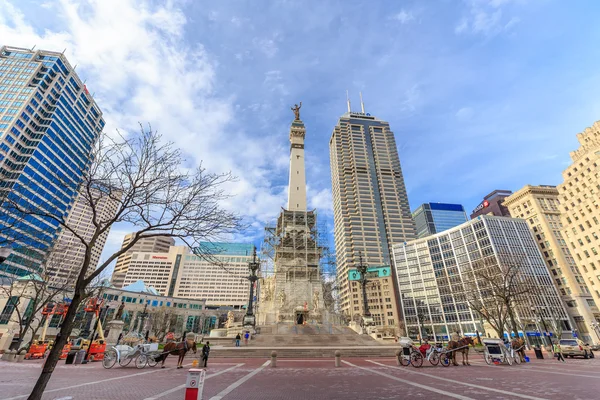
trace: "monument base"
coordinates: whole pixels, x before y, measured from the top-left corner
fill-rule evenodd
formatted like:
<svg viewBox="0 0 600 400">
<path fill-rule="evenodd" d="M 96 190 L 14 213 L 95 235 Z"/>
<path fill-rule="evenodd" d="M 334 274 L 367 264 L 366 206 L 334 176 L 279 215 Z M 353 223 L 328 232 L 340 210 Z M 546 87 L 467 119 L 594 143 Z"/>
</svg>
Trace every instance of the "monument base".
<svg viewBox="0 0 600 400">
<path fill-rule="evenodd" d="M 116 345 L 120 335 L 123 331 L 124 322 L 120 320 L 112 320 L 107 323 L 108 334 L 106 336 L 106 343 L 111 346 Z"/>
</svg>

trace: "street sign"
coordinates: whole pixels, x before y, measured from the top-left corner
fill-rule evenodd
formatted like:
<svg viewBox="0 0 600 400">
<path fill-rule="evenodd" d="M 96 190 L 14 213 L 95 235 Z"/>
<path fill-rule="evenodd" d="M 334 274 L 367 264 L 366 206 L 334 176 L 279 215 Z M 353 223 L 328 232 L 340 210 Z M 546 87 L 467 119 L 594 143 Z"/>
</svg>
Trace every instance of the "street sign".
<svg viewBox="0 0 600 400">
<path fill-rule="evenodd" d="M 391 276 L 391 270 L 390 266 L 375 266 L 367 268 L 366 277 L 367 279 L 372 278 L 380 278 L 387 277 Z M 358 270 L 354 269 L 348 271 L 348 279 L 351 281 L 361 281 L 361 274 Z"/>
</svg>

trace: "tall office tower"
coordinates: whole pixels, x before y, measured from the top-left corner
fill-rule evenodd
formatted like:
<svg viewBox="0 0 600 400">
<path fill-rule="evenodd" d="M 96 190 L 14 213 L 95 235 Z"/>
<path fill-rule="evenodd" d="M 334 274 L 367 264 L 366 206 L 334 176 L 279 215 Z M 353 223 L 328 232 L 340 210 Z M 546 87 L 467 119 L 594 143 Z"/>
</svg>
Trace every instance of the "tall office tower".
<svg viewBox="0 0 600 400">
<path fill-rule="evenodd" d="M 420 238 L 444 231 L 468 221 L 467 216 L 463 206 L 459 204 L 433 203 L 424 203 L 415 210 L 412 214 L 413 219 L 415 223 L 418 237 Z"/>
<path fill-rule="evenodd" d="M 190 253 L 189 249 L 184 246 L 171 246 L 167 252 L 158 252 L 136 251 L 131 253 L 127 271 L 124 280 L 124 287 L 141 280 L 147 285 L 153 287 L 162 295 L 206 300 L 206 305 L 214 307 L 230 307 L 234 309 L 242 309 L 248 302 L 249 284 L 246 278 L 249 273 L 248 264 L 252 259 L 252 245 L 239 243 L 201 243 L 204 252 L 211 255 L 206 257 L 200 257 Z"/>
<path fill-rule="evenodd" d="M 475 208 L 470 216 L 471 219 L 473 219 L 480 215 L 486 215 L 503 216 L 510 217 L 510 213 L 509 213 L 507 208 L 503 205 L 504 199 L 512 194 L 512 191 L 508 190 L 495 190 L 483 198 L 483 201 Z"/>
<path fill-rule="evenodd" d="M 581 147 L 569 154 L 573 162 L 563 173 L 563 183 L 558 186 L 563 234 L 589 287 L 593 292 L 596 304 L 600 304 L 600 121 L 596 121 L 593 126 L 576 135 Z M 600 335 L 600 329 L 596 326 L 598 335 Z"/>
<path fill-rule="evenodd" d="M 54 220 L 21 213 L 12 204 L 18 204 L 22 208 L 35 208 L 65 219 L 77 194 L 83 172 L 90 166 L 92 149 L 105 124 L 100 109 L 62 53 L 2 46 L 0 50 L 0 209 L 2 213 L 0 220 L 0 246 L 11 245 L 12 253 L 6 261 L 0 265 L 0 274 L 11 277 L 27 275 L 40 266 L 59 233 L 59 226 Z"/>
<path fill-rule="evenodd" d="M 596 319 L 600 320 L 600 312 L 594 301 L 592 296 L 561 232 L 563 228 L 560 215 L 559 192 L 555 186 L 535 186 L 527 185 L 504 200 L 504 204 L 509 210 L 513 217 L 527 220 L 532 231 L 548 268 L 563 300 L 567 306 L 567 310 L 582 340 L 589 343 L 598 342 L 598 336 L 594 334 L 594 323 Z"/>
<path fill-rule="evenodd" d="M 117 259 L 111 281 L 114 286 L 121 289 L 124 285 L 124 281 L 128 270 L 129 264 L 132 258 L 131 256 L 133 252 L 160 253 L 169 253 L 170 247 L 175 245 L 175 241 L 174 238 L 166 236 L 155 236 L 157 237 L 143 238 L 139 240 L 126 252 L 120 255 Z M 135 233 L 129 233 L 124 239 L 121 248 L 122 249 L 129 245 Z"/>
<path fill-rule="evenodd" d="M 67 224 L 75 231 L 78 236 L 84 238 L 87 242 L 91 239 L 96 230 L 94 223 L 94 211 L 96 212 L 96 221 L 106 221 L 115 216 L 121 199 L 104 193 L 97 189 L 93 189 L 91 193 L 95 206 L 94 210 L 90 206 L 90 201 L 84 193 L 79 193 L 67 217 Z M 60 254 L 60 262 L 54 262 L 57 257 L 51 257 L 51 262 L 47 262 L 47 269 L 50 285 L 57 287 L 73 287 L 78 276 L 85 256 L 85 248 L 80 239 L 71 230 L 63 229 L 60 233 L 53 249 Z M 89 275 L 94 272 L 105 244 L 109 230 L 105 230 L 97 239 L 92 251 L 89 270 L 85 274 Z"/>
<path fill-rule="evenodd" d="M 432 336 L 437 340 L 446 339 L 451 332 L 457 331 L 467 335 L 475 335 L 477 330 L 485 335 L 496 336 L 495 330 L 481 319 L 468 303 L 470 293 L 483 293 L 491 290 L 486 280 L 491 276 L 500 276 L 498 283 L 506 281 L 503 274 L 500 267 L 521 271 L 515 277 L 532 277 L 526 281 L 518 280 L 522 284 L 527 284 L 530 290 L 515 302 L 517 324 L 531 336 L 535 336 L 546 329 L 551 332 L 570 332 L 571 328 L 566 311 L 547 269 L 542 256 L 526 222 L 521 219 L 490 216 L 481 216 L 447 231 L 406 243 L 394 244 L 394 255 L 402 300 L 403 315 L 408 335 L 413 338 Z M 486 308 L 492 309 L 498 304 L 485 297 L 479 299 Z M 506 330 L 511 329 L 507 323 Z"/>
<path fill-rule="evenodd" d="M 341 308 L 351 318 L 361 313 L 362 293 L 357 288 L 353 288 L 348 278 L 349 270 L 356 269 L 361 253 L 365 263 L 371 266 L 392 266 L 391 249 L 393 243 L 401 243 L 416 238 L 415 226 L 411 214 L 394 136 L 388 123 L 366 113 L 362 104 L 363 113 L 352 112 L 348 101 L 348 112 L 341 116 L 333 131 L 330 141 L 330 158 L 334 215 L 334 236 L 337 259 L 337 271 Z M 397 327 L 399 317 L 395 284 L 391 282 L 390 295 L 393 305 L 392 314 Z M 390 318 L 386 318 L 381 321 L 387 325 Z"/>
</svg>

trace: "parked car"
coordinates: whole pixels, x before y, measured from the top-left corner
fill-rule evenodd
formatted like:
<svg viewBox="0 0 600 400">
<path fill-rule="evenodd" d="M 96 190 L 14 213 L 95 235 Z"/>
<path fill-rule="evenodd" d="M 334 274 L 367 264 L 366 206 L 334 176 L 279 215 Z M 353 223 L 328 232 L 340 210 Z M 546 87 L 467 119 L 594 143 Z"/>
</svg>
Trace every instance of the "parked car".
<svg viewBox="0 0 600 400">
<path fill-rule="evenodd" d="M 590 345 L 591 350 L 594 351 L 600 351 L 600 344 L 593 344 L 595 345 Z"/>
<path fill-rule="evenodd" d="M 561 349 L 564 356 L 574 358 L 572 357 L 580 356 L 586 359 L 594 357 L 591 347 L 582 341 L 578 339 L 561 339 L 559 343 Z"/>
</svg>

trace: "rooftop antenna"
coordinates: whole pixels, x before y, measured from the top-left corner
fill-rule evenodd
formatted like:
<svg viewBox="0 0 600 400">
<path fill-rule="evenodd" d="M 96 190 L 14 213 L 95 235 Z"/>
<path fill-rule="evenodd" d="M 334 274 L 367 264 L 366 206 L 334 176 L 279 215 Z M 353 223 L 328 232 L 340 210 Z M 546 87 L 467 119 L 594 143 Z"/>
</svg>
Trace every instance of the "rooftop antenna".
<svg viewBox="0 0 600 400">
<path fill-rule="evenodd" d="M 346 91 L 347 97 L 347 107 L 349 114 L 351 111 L 351 106 L 349 97 L 348 90 Z"/>
<path fill-rule="evenodd" d="M 364 115 L 365 111 L 364 105 L 362 97 L 362 92 L 359 92 L 360 98 L 361 107 L 361 111 Z"/>
<path fill-rule="evenodd" d="M 32 53 L 33 52 L 36 46 L 35 44 L 31 49 Z"/>
<path fill-rule="evenodd" d="M 62 53 L 63 56 L 66 51 L 66 48 L 65 48 Z"/>
</svg>

